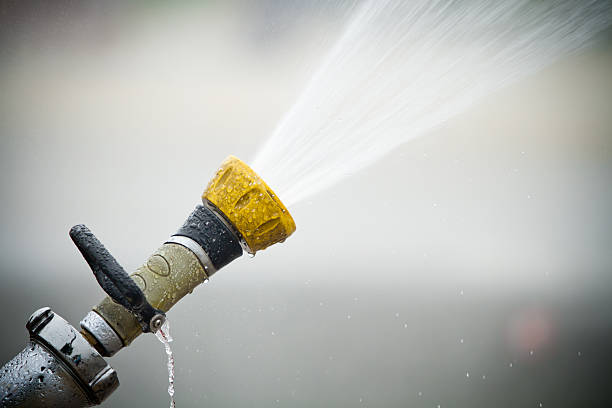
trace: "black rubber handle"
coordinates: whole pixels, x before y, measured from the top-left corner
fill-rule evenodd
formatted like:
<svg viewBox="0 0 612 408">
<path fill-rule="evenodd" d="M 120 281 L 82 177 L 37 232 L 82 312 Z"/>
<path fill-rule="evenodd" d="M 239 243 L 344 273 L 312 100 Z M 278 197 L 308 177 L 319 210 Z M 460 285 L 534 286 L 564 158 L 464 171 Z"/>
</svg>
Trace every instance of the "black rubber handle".
<svg viewBox="0 0 612 408">
<path fill-rule="evenodd" d="M 163 312 L 152 307 L 142 291 L 105 247 L 85 225 L 80 224 L 72 227 L 69 234 L 75 244 L 92 270 L 99 284 L 112 300 L 124 307 L 136 317 L 142 328 L 143 332 L 152 332 L 151 321 L 155 315 L 166 316 Z"/>
</svg>

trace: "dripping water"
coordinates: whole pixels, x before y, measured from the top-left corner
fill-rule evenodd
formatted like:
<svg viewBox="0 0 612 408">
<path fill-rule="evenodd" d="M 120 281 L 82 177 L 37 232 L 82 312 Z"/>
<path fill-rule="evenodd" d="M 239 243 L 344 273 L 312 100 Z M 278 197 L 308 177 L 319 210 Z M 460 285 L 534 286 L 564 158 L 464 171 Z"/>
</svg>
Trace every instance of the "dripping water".
<svg viewBox="0 0 612 408">
<path fill-rule="evenodd" d="M 170 396 L 170 408 L 175 408 L 175 400 L 174 377 L 175 373 L 174 358 L 173 353 L 171 349 L 170 344 L 173 340 L 170 334 L 170 331 L 168 319 L 166 319 L 162 326 L 154 333 L 159 340 L 164 346 L 167 357 L 168 381 L 169 381 L 168 392 Z"/>
</svg>

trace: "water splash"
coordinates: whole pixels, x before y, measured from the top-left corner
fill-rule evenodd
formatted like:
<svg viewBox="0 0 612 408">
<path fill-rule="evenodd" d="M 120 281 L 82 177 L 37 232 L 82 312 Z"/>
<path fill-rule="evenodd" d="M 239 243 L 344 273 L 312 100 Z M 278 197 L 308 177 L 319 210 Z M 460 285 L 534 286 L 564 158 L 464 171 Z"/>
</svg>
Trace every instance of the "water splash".
<svg viewBox="0 0 612 408">
<path fill-rule="evenodd" d="M 169 322 L 167 318 L 161 327 L 155 334 L 159 341 L 163 343 L 168 360 L 167 365 L 169 380 L 168 393 L 170 396 L 170 408 L 175 408 L 175 397 L 174 380 L 175 372 L 174 357 L 169 343 L 173 341 L 173 339 L 170 334 Z"/>
<path fill-rule="evenodd" d="M 286 205 L 290 205 L 331 185 L 380 158 L 398 145 L 430 131 L 452 117 L 464 111 L 489 94 L 545 67 L 564 55 L 576 52 L 588 45 L 595 35 L 609 26 L 612 19 L 612 3 L 608 0 L 526 0 L 504 1 L 474 0 L 369 0 L 360 6 L 343 34 L 294 105 L 259 152 L 252 165 L 276 191 Z"/>
</svg>

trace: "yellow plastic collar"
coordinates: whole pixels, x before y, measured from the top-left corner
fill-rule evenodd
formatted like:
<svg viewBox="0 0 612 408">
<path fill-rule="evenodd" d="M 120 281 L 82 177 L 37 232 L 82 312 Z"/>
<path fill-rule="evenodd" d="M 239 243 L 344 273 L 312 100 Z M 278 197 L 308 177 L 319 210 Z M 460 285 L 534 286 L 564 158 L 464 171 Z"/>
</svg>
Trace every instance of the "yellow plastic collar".
<svg viewBox="0 0 612 408">
<path fill-rule="evenodd" d="M 278 242 L 282 242 L 296 230 L 295 222 L 286 208 L 264 181 L 247 165 L 239 159 L 230 155 L 221 165 L 215 176 L 210 182 L 202 197 L 216 206 L 240 233 L 248 246 L 251 253 L 264 249 Z"/>
</svg>

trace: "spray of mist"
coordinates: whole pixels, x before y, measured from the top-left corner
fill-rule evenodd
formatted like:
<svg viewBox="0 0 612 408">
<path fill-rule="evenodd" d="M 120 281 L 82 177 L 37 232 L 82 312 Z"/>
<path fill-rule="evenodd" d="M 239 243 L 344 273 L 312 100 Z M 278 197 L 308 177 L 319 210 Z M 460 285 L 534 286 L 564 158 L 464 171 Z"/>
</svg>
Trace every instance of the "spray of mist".
<svg viewBox="0 0 612 408">
<path fill-rule="evenodd" d="M 254 159 L 253 166 L 269 183 L 287 205 L 292 205 L 372 163 L 402 143 L 426 133 L 500 88 L 541 69 L 563 56 L 580 50 L 611 23 L 612 2 L 585 0 L 539 0 L 495 1 L 486 0 L 436 1 L 370 0 L 361 5 L 341 36 L 292 108 L 287 113 Z"/>
</svg>

